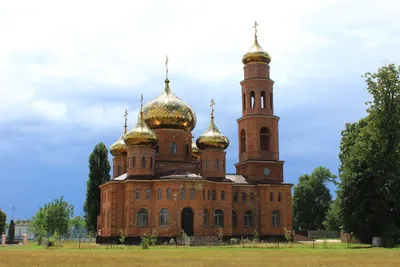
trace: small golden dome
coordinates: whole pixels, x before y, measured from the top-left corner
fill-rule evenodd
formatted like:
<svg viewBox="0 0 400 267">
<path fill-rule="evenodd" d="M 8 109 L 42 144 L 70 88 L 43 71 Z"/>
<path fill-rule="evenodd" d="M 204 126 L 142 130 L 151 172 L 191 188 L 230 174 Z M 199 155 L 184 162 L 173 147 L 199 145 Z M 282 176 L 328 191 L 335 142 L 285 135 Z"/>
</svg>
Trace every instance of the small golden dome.
<svg viewBox="0 0 400 267">
<path fill-rule="evenodd" d="M 247 53 L 243 56 L 242 60 L 243 64 L 245 64 L 255 62 L 260 62 L 269 64 L 271 60 L 271 56 L 265 51 L 262 48 L 258 43 L 257 38 L 256 36 L 253 45 Z"/>
<path fill-rule="evenodd" d="M 182 129 L 188 131 L 192 131 L 196 124 L 196 117 L 195 113 L 191 107 L 178 97 L 174 95 L 169 87 L 169 81 L 167 78 L 165 81 L 165 89 L 162 94 L 146 104 L 143 109 L 143 118 L 148 125 L 152 129 L 167 128 L 178 129 Z"/>
<path fill-rule="evenodd" d="M 209 149 L 220 149 L 224 150 L 229 146 L 229 142 L 228 138 L 220 133 L 218 129 L 214 123 L 214 107 L 215 103 L 213 99 L 212 98 L 210 106 L 212 107 L 211 118 L 210 124 L 206 131 L 201 135 L 200 135 L 196 141 L 197 146 L 200 150 Z"/>
<path fill-rule="evenodd" d="M 128 147 L 137 146 L 139 145 L 146 146 L 153 148 L 156 146 L 157 142 L 157 137 L 155 133 L 150 129 L 146 123 L 143 118 L 143 111 L 141 107 L 141 109 L 139 115 L 138 121 L 135 127 L 124 135 L 123 139 Z M 142 101 L 143 99 L 143 95 L 141 99 Z"/>
<path fill-rule="evenodd" d="M 127 151 L 127 147 L 123 139 L 124 133 L 117 141 L 110 146 L 110 153 L 115 157 L 123 155 L 126 155 Z"/>
<path fill-rule="evenodd" d="M 197 158 L 201 157 L 200 156 L 200 152 L 201 152 L 199 148 L 197 146 L 195 141 L 193 139 L 192 144 L 192 155 Z"/>
</svg>

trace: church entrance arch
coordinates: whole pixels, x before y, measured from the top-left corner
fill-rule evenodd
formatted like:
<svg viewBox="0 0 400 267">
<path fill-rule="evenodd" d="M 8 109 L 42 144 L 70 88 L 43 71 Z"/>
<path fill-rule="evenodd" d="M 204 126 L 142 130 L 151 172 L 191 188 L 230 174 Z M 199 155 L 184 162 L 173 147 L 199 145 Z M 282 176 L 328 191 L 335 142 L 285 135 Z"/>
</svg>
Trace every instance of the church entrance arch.
<svg viewBox="0 0 400 267">
<path fill-rule="evenodd" d="M 194 214 L 192 208 L 188 207 L 187 207 L 183 209 L 181 215 L 181 229 L 185 232 L 187 236 L 193 236 L 194 232 L 193 224 L 194 220 L 193 221 Z"/>
</svg>

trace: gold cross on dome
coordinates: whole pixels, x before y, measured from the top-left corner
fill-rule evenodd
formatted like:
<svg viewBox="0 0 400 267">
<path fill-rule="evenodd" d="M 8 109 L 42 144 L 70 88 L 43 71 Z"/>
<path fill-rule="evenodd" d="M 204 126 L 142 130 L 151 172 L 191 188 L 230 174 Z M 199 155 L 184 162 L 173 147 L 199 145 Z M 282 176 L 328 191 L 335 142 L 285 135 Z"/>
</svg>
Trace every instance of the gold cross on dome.
<svg viewBox="0 0 400 267">
<path fill-rule="evenodd" d="M 141 94 L 141 100 L 140 98 L 141 106 L 141 111 L 143 107 L 143 101 L 144 97 L 143 99 L 143 94 Z"/>
<path fill-rule="evenodd" d="M 126 128 L 127 126 L 127 119 L 128 113 L 126 109 L 125 111 L 125 115 L 124 113 L 125 121 L 124 127 Z"/>
<path fill-rule="evenodd" d="M 212 98 L 211 101 L 210 107 L 212 108 L 211 117 L 214 117 L 214 108 L 215 102 Z"/>
<path fill-rule="evenodd" d="M 254 24 L 253 28 L 255 29 L 255 37 L 257 37 L 257 26 L 260 25 L 256 22 L 258 21 L 255 21 Z"/>
<path fill-rule="evenodd" d="M 168 79 L 168 57 L 166 54 L 166 63 L 165 61 L 166 69 L 166 79 Z"/>
</svg>

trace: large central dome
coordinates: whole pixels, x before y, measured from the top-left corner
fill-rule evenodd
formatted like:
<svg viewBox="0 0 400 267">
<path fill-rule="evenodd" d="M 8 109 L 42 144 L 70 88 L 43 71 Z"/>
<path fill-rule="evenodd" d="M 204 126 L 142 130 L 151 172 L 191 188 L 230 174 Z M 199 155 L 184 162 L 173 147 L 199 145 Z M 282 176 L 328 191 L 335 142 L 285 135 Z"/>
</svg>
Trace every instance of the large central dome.
<svg viewBox="0 0 400 267">
<path fill-rule="evenodd" d="M 188 131 L 192 131 L 196 124 L 196 117 L 195 113 L 191 107 L 178 97 L 174 95 L 169 87 L 169 81 L 167 78 L 165 81 L 165 89 L 162 94 L 157 97 L 146 104 L 143 109 L 143 118 L 149 127 L 152 129 L 168 128 L 173 129 L 182 129 Z"/>
</svg>

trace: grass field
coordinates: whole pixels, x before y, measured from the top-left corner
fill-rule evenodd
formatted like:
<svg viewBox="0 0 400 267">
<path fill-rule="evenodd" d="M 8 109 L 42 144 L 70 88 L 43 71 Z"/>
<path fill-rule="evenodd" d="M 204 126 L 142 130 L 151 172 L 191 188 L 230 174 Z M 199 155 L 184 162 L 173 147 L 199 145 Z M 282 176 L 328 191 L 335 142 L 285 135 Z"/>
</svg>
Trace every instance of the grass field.
<svg viewBox="0 0 400 267">
<path fill-rule="evenodd" d="M 309 246 L 303 246 L 272 248 L 212 247 L 214 248 L 182 247 L 152 247 L 148 250 L 144 250 L 137 247 L 113 247 L 102 247 L 77 249 L 77 244 L 66 244 L 63 248 L 47 249 L 37 246 L 16 246 L 0 247 L 0 267 L 24 267 L 61 266 L 70 267 L 81 266 L 85 267 L 118 266 L 144 266 L 149 267 L 158 266 L 217 266 L 221 267 L 230 266 L 265 266 L 269 267 L 280 266 L 327 266 L 331 267 L 340 266 L 364 267 L 377 266 L 400 266 L 400 249 L 366 248 L 348 248 L 342 244 L 326 248 L 318 247 L 313 249 Z"/>
</svg>

